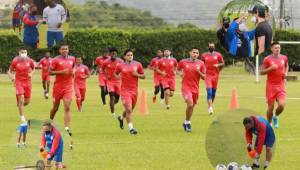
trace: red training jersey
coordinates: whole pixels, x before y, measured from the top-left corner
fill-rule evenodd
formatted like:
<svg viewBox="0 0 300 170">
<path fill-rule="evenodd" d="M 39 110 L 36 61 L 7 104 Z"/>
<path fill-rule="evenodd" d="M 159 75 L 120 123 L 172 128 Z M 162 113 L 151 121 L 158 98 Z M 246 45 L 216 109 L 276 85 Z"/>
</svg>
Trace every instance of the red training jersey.
<svg viewBox="0 0 300 170">
<path fill-rule="evenodd" d="M 96 58 L 95 61 L 95 65 L 97 65 L 99 75 L 102 74 L 103 74 L 103 68 L 102 70 L 103 64 L 105 61 L 106 60 L 110 58 L 109 56 L 100 56 Z"/>
<path fill-rule="evenodd" d="M 52 61 L 52 58 L 48 57 L 50 58 L 48 58 L 45 57 L 41 59 L 38 65 L 42 70 L 43 75 L 44 74 L 48 74 L 49 73 L 49 69 Z"/>
<path fill-rule="evenodd" d="M 160 60 L 159 59 L 158 65 L 158 69 L 161 71 L 166 73 L 166 76 L 161 78 L 168 78 L 175 79 L 175 76 L 177 65 L 178 64 L 176 59 L 172 57 L 165 57 Z"/>
<path fill-rule="evenodd" d="M 284 82 L 285 75 L 286 69 L 288 65 L 288 60 L 287 56 L 283 55 L 279 55 L 279 56 L 280 57 L 276 58 L 272 55 L 270 55 L 265 58 L 264 57 L 263 66 L 265 68 L 267 68 L 274 64 L 275 64 L 279 67 L 275 70 L 270 71 L 267 75 L 267 83 L 273 85 L 282 85 Z"/>
<path fill-rule="evenodd" d="M 52 61 L 51 65 L 51 69 L 54 71 L 59 71 L 66 70 L 66 68 L 69 72 L 69 74 L 60 74 L 56 75 L 56 80 L 55 78 L 54 86 L 59 87 L 59 89 L 68 89 L 72 88 L 73 81 L 72 83 L 73 77 L 73 69 L 75 61 L 75 58 L 72 56 L 65 57 L 61 56 L 56 56 Z"/>
<path fill-rule="evenodd" d="M 219 52 L 215 52 L 211 53 L 209 52 L 205 52 L 207 53 L 202 54 L 201 59 L 204 63 L 206 67 L 206 76 L 209 77 L 218 78 L 220 69 L 214 66 L 215 64 L 224 63 L 223 57 L 222 56 Z"/>
<path fill-rule="evenodd" d="M 78 65 L 76 65 L 75 68 L 75 74 L 74 83 L 76 87 L 81 88 L 86 88 L 86 78 L 82 78 L 82 77 L 86 77 L 86 76 L 90 75 L 90 72 L 88 67 L 82 64 Z"/>
<path fill-rule="evenodd" d="M 183 59 L 179 62 L 178 66 L 178 70 L 183 72 L 182 85 L 182 89 L 187 90 L 188 90 L 195 93 L 199 93 L 199 86 L 200 74 L 197 72 L 199 71 L 205 74 L 206 71 L 204 63 L 200 60 L 196 59 L 198 60 L 193 61 L 190 59 Z"/>
<path fill-rule="evenodd" d="M 110 59 L 105 60 L 105 61 L 102 66 L 102 70 L 103 70 L 107 80 L 111 82 L 119 83 L 122 81 L 116 77 L 115 78 L 114 72 L 115 74 L 116 69 L 118 66 L 119 65 L 123 63 L 123 60 L 119 59 L 121 58 L 116 58 L 114 61 Z"/>
<path fill-rule="evenodd" d="M 125 62 L 117 66 L 116 70 L 116 74 L 120 74 L 121 76 L 121 91 L 128 91 L 136 93 L 138 89 L 138 77 L 134 76 L 133 73 L 135 71 L 140 74 L 144 74 L 144 70 L 143 69 L 142 64 L 136 61 L 132 61 L 131 63 L 127 63 Z"/>
<path fill-rule="evenodd" d="M 35 66 L 34 67 L 34 62 L 31 58 L 27 57 L 24 59 L 18 56 L 14 58 L 10 66 L 10 69 L 13 71 L 15 71 L 15 81 L 18 82 L 28 82 L 31 80 L 31 76 L 30 78 L 29 73 L 31 73 Z"/>
<path fill-rule="evenodd" d="M 154 58 L 150 61 L 149 67 L 150 66 L 152 68 L 158 68 L 158 64 L 161 58 L 160 57 L 156 57 Z M 153 77 L 155 80 L 160 80 L 161 78 L 161 74 L 160 74 L 156 71 L 154 70 Z"/>
</svg>

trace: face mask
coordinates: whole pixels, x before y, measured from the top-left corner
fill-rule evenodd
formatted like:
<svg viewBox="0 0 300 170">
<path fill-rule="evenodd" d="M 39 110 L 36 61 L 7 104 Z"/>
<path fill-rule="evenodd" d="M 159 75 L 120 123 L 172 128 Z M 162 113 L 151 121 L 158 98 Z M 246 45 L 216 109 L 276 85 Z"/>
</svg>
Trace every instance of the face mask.
<svg viewBox="0 0 300 170">
<path fill-rule="evenodd" d="M 251 22 L 254 23 L 256 23 L 256 17 L 254 16 L 251 17 Z"/>
<path fill-rule="evenodd" d="M 26 58 L 27 57 L 27 53 L 21 53 L 20 56 L 22 58 Z"/>
<path fill-rule="evenodd" d="M 248 29 L 245 23 L 241 23 L 240 25 L 239 23 L 239 30 L 242 32 L 248 31 Z"/>
<path fill-rule="evenodd" d="M 216 49 L 211 47 L 207 49 L 210 51 L 208 52 L 212 52 L 211 53 Z"/>
</svg>

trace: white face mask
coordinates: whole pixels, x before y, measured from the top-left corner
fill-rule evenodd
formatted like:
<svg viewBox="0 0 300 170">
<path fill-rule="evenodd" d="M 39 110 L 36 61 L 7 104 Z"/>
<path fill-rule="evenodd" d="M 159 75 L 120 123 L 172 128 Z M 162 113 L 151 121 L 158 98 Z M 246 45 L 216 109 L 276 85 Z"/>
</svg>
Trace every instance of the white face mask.
<svg viewBox="0 0 300 170">
<path fill-rule="evenodd" d="M 27 53 L 21 53 L 20 56 L 22 58 L 26 58 L 27 57 Z"/>
<path fill-rule="evenodd" d="M 256 19 L 257 20 L 255 16 L 252 16 L 251 18 L 251 22 L 254 23 L 256 23 Z"/>
<path fill-rule="evenodd" d="M 241 23 L 240 25 L 239 23 L 239 30 L 242 32 L 248 31 L 247 25 L 245 23 Z"/>
</svg>

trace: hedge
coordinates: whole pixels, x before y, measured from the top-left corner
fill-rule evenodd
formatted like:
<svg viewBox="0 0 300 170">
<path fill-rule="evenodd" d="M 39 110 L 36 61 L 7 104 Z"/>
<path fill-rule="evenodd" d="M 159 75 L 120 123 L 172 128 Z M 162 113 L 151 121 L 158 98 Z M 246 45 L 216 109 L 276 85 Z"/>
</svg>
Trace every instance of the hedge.
<svg viewBox="0 0 300 170">
<path fill-rule="evenodd" d="M 135 59 L 141 62 L 145 66 L 147 65 L 150 59 L 154 56 L 157 49 L 161 49 L 168 48 L 172 50 L 173 54 L 178 60 L 184 57 L 187 57 L 187 51 L 192 47 L 200 48 L 201 53 L 205 51 L 207 46 L 207 42 L 210 41 L 217 42 L 216 44 L 217 50 L 224 54 L 224 59 L 227 64 L 231 63 L 233 58 L 221 49 L 217 39 L 215 30 L 193 29 L 168 29 L 148 31 L 142 31 L 130 32 L 125 30 L 111 29 L 73 29 L 68 32 L 64 40 L 66 42 L 70 45 L 70 53 L 75 56 L 81 56 L 84 58 L 85 64 L 91 66 L 94 59 L 102 52 L 109 47 L 113 46 L 118 48 L 120 55 L 127 48 L 132 48 L 135 52 Z M 12 31 L 0 31 L 0 67 L 2 71 L 7 70 L 9 64 L 14 55 L 17 53 L 17 49 L 23 44 Z M 300 63 L 300 48 L 296 48 L 300 45 L 288 45 L 284 44 L 282 47 L 282 53 L 288 55 L 290 64 L 294 62 Z M 300 32 L 292 31 L 276 31 L 276 36 L 273 40 L 290 41 L 300 41 Z M 42 56 L 45 50 L 46 49 L 40 49 L 36 50 L 30 50 L 30 54 L 35 60 L 39 60 Z M 57 54 L 57 48 L 52 48 L 53 53 Z"/>
</svg>

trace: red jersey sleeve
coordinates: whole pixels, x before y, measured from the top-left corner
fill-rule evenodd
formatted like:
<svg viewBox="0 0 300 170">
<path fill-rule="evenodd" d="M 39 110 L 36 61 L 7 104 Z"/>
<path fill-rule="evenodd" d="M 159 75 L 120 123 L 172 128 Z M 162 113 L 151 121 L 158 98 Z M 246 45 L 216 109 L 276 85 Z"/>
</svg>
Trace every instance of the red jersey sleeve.
<svg viewBox="0 0 300 170">
<path fill-rule="evenodd" d="M 177 60 L 175 58 L 174 60 L 174 67 L 177 68 L 178 64 Z"/>
<path fill-rule="evenodd" d="M 15 70 L 17 61 L 16 59 L 13 59 L 12 64 L 11 62 L 10 68 L 11 70 Z"/>
<path fill-rule="evenodd" d="M 287 68 L 288 64 L 288 58 L 289 57 L 285 56 L 285 65 Z"/>
<path fill-rule="evenodd" d="M 245 134 L 247 135 L 245 135 L 246 137 L 247 144 L 252 144 L 252 137 L 253 139 L 252 133 L 248 130 L 247 129 Z"/>
<path fill-rule="evenodd" d="M 42 132 L 41 143 L 40 145 L 45 148 L 46 144 L 46 139 L 45 141 L 44 132 L 43 134 Z"/>
<path fill-rule="evenodd" d="M 144 70 L 141 64 L 142 63 L 138 63 L 137 73 L 138 72 L 140 74 L 144 74 Z"/>
<path fill-rule="evenodd" d="M 178 64 L 177 70 L 181 71 L 183 69 L 184 61 L 182 59 Z"/>
<path fill-rule="evenodd" d="M 152 59 L 149 64 L 149 65 L 152 69 L 154 66 L 154 62 L 155 64 L 154 59 Z"/>
<path fill-rule="evenodd" d="M 203 62 L 201 62 L 200 67 L 200 72 L 202 72 L 202 73 L 206 74 L 206 68 Z"/>
<path fill-rule="evenodd" d="M 119 74 L 121 72 L 122 64 L 118 64 L 120 65 L 117 65 L 115 72 L 117 74 Z"/>
<path fill-rule="evenodd" d="M 203 53 L 201 56 L 201 60 L 205 63 L 205 57 Z"/>
<path fill-rule="evenodd" d="M 29 15 L 25 15 L 23 20 L 26 25 L 30 26 L 34 26 L 38 24 L 38 21 L 36 21 L 30 20 Z"/>
<path fill-rule="evenodd" d="M 88 67 L 86 65 L 85 69 L 85 73 L 86 75 L 90 75 L 90 72 Z"/>
<path fill-rule="evenodd" d="M 50 154 L 51 157 L 54 155 L 57 150 L 58 149 L 61 137 L 57 130 L 55 130 L 54 133 L 54 137 L 51 149 L 49 154 Z"/>
<path fill-rule="evenodd" d="M 257 147 L 256 149 L 257 153 L 261 154 L 265 140 L 266 132 L 266 125 L 262 123 L 260 123 L 258 130 L 258 137 L 257 135 L 258 140 Z"/>
<path fill-rule="evenodd" d="M 219 53 L 218 56 L 218 62 L 220 63 L 224 63 L 224 60 L 222 54 Z"/>
<path fill-rule="evenodd" d="M 35 67 L 34 61 L 31 59 L 30 61 L 30 65 L 31 69 L 34 69 Z"/>
<path fill-rule="evenodd" d="M 263 64 L 262 64 L 264 68 L 268 68 L 270 65 L 268 58 L 266 58 L 263 60 Z"/>
</svg>

